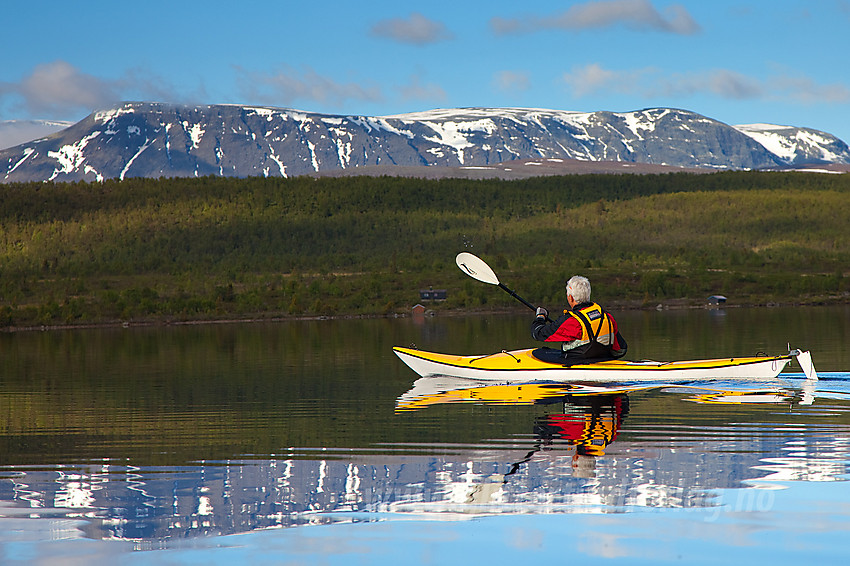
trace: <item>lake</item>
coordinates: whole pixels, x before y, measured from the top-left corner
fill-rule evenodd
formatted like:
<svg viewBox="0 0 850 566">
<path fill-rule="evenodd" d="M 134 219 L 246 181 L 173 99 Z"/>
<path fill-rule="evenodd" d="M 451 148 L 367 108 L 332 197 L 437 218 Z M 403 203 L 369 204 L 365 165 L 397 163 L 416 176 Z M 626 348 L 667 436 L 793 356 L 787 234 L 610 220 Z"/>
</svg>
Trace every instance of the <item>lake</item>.
<svg viewBox="0 0 850 566">
<path fill-rule="evenodd" d="M 849 555 L 844 537 L 850 527 L 850 306 L 796 308 L 663 310 L 614 312 L 630 347 L 628 358 L 662 360 L 786 353 L 789 347 L 811 350 L 820 379 L 809 383 L 795 361 L 772 382 L 726 380 L 584 396 L 556 383 L 424 390 L 422 381 L 391 352 L 395 344 L 458 354 L 483 354 L 531 345 L 528 314 L 87 329 L 0 334 L 0 564 L 31 564 L 301 562 L 337 564 L 432 564 L 539 559 L 602 559 L 632 564 L 845 563 Z"/>
</svg>

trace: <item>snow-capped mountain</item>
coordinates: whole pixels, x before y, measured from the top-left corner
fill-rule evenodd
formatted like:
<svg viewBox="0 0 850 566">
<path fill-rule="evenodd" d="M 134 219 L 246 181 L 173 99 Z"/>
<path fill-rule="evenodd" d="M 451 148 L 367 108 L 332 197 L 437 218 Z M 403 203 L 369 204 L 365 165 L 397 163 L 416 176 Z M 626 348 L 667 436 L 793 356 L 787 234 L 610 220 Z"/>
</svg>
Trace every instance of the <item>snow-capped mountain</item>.
<svg viewBox="0 0 850 566">
<path fill-rule="evenodd" d="M 766 124 L 735 125 L 738 130 L 754 139 L 778 157 L 785 165 L 802 165 L 824 163 L 850 163 L 847 144 L 830 134 L 807 128 Z"/>
<path fill-rule="evenodd" d="M 474 167 L 521 159 L 565 159 L 657 164 L 679 167 L 717 169 L 760 169 L 827 161 L 850 164 L 850 148 L 831 135 L 799 128 L 775 130 L 751 127 L 736 128 L 689 111 L 661 108 L 629 112 L 574 112 L 538 109 L 492 108 L 447 109 L 380 117 L 331 115 L 276 108 L 222 105 L 189 106 L 155 103 L 125 103 L 115 108 L 94 113 L 78 123 L 50 137 L 0 151 L 0 179 L 4 182 L 53 180 L 66 181 L 132 177 L 219 176 L 290 176 L 338 171 L 363 166 L 415 166 Z"/>
</svg>

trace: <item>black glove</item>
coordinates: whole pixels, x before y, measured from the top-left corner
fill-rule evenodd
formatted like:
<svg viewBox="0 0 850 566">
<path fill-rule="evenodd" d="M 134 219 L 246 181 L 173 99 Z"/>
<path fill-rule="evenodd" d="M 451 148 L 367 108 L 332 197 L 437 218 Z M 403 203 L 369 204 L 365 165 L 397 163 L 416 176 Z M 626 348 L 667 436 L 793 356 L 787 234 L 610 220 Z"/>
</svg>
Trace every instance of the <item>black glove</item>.
<svg viewBox="0 0 850 566">
<path fill-rule="evenodd" d="M 536 311 L 536 317 L 539 318 L 548 318 L 548 310 L 543 307 L 538 307 Z"/>
</svg>

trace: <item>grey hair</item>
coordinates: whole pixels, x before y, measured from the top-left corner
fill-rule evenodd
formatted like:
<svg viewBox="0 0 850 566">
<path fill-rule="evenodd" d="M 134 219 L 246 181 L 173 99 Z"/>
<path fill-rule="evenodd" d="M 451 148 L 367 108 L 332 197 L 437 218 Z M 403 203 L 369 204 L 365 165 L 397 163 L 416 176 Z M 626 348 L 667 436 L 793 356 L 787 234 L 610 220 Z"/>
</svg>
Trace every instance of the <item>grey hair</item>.
<svg viewBox="0 0 850 566">
<path fill-rule="evenodd" d="M 578 303 L 590 302 L 591 292 L 591 285 L 588 279 L 583 276 L 575 275 L 568 280 L 566 284 L 566 291 L 568 295 L 572 295 L 574 299 Z"/>
</svg>

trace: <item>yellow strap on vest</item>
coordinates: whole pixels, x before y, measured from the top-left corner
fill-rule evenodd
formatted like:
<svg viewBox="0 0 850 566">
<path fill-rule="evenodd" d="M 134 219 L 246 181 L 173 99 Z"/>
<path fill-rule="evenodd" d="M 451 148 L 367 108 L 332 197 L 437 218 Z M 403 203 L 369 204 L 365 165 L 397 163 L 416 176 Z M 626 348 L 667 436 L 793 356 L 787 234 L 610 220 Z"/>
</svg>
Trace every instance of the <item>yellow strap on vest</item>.
<svg viewBox="0 0 850 566">
<path fill-rule="evenodd" d="M 604 324 L 608 319 L 607 314 L 598 304 L 594 303 L 576 312 L 572 311 L 565 311 L 566 314 L 569 314 L 579 321 L 583 329 L 583 334 L 587 334 L 587 341 L 596 341 L 601 331 Z M 586 314 L 587 311 L 599 310 L 600 315 L 598 324 L 594 330 L 593 323 Z"/>
</svg>

